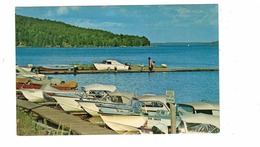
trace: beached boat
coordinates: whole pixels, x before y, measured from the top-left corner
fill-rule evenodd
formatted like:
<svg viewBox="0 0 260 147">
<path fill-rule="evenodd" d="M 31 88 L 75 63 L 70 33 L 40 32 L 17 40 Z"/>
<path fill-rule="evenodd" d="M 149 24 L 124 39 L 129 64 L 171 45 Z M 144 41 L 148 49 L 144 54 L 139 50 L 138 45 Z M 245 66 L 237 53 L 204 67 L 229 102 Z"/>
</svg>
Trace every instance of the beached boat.
<svg viewBox="0 0 260 147">
<path fill-rule="evenodd" d="M 16 78 L 16 90 L 18 91 L 23 88 L 24 89 L 39 89 L 43 86 L 39 84 L 34 84 L 29 81 L 31 81 L 30 78 L 24 77 L 19 77 L 21 78 L 17 77 Z"/>
<path fill-rule="evenodd" d="M 16 75 L 19 76 L 27 77 L 32 78 L 39 80 L 46 79 L 46 75 L 42 74 L 37 74 L 33 72 L 27 71 L 20 67 L 21 66 L 16 65 Z"/>
<path fill-rule="evenodd" d="M 97 105 L 99 108 L 99 113 L 105 124 L 115 131 L 120 133 L 125 132 L 133 132 L 138 131 L 138 128 L 142 126 L 139 125 L 147 123 L 148 117 L 150 115 L 155 115 L 160 111 L 162 111 L 169 112 L 169 108 L 166 104 L 166 97 L 164 96 L 149 95 L 145 95 L 137 98 L 132 98 L 130 102 L 126 105 L 114 104 L 101 104 Z"/>
<path fill-rule="evenodd" d="M 32 77 L 25 77 L 21 75 L 17 75 L 16 78 L 16 89 L 19 90 L 23 88 L 24 89 L 39 89 L 43 86 L 41 85 L 51 85 L 56 88 L 60 90 L 73 90 L 77 89 L 78 83 L 74 81 L 69 81 L 65 82 L 60 80 L 60 79 L 48 77 L 45 78 L 40 80 Z"/>
<path fill-rule="evenodd" d="M 144 96 L 136 97 L 131 99 L 128 104 L 101 104 L 103 103 L 96 104 L 99 109 L 100 112 L 111 112 L 109 113 L 118 112 L 124 112 L 128 113 L 129 111 L 133 111 L 133 109 L 137 109 L 138 107 L 138 111 L 142 111 L 142 112 L 151 114 L 154 113 L 158 113 L 156 112 L 161 110 L 168 111 L 169 111 L 169 108 L 166 103 L 166 96 L 148 95 L 142 95 Z"/>
<path fill-rule="evenodd" d="M 139 132 L 138 128 L 144 125 L 146 125 L 145 124 L 147 120 L 147 116 L 143 115 L 141 115 L 138 113 L 131 112 L 127 113 L 123 113 L 119 112 L 115 113 L 108 113 L 100 112 L 100 116 L 107 126 L 113 130 L 121 134 L 127 132 Z"/>
<path fill-rule="evenodd" d="M 81 113 L 85 111 L 81 108 L 81 106 L 74 100 L 78 100 L 81 99 L 83 94 L 81 93 L 72 93 L 68 94 L 54 93 L 52 96 L 57 102 L 65 112 L 74 113 Z"/>
<path fill-rule="evenodd" d="M 53 100 L 52 98 L 45 93 L 40 89 L 23 89 L 21 90 L 20 90 L 26 99 L 31 102 L 44 102 Z"/>
<path fill-rule="evenodd" d="M 19 66 L 24 70 L 30 72 L 31 72 L 33 68 L 33 64 L 29 64 L 26 66 Z"/>
<path fill-rule="evenodd" d="M 17 86 L 19 90 L 20 85 L 21 86 L 20 84 L 30 84 L 43 85 L 48 84 L 57 85 L 62 84 L 63 80 L 62 82 L 60 79 L 49 77 L 43 74 L 37 74 L 32 72 L 26 71 L 17 65 L 16 66 L 16 81 L 19 81 L 15 83 L 21 83 Z M 25 81 L 28 80 L 29 77 L 29 81 Z"/>
<path fill-rule="evenodd" d="M 177 132 L 180 133 L 219 133 L 220 131 L 220 120 L 219 116 L 213 115 L 211 115 L 200 113 L 196 114 L 189 114 L 180 116 L 182 121 L 181 122 L 178 126 Z"/>
<path fill-rule="evenodd" d="M 194 115 L 195 118 L 204 117 L 209 119 L 212 118 L 214 122 L 209 121 L 208 123 L 216 123 L 215 119 L 219 119 L 219 105 L 218 103 L 204 102 L 192 102 L 188 103 L 176 104 L 176 119 L 184 119 L 191 120 Z M 142 126 L 141 132 L 147 132 L 152 133 L 148 131 L 150 130 L 151 132 L 152 127 L 159 123 L 161 123 L 168 127 L 172 126 L 171 125 L 171 119 L 168 111 L 161 110 L 155 115 L 149 115 L 148 118 L 145 129 L 144 130 Z M 187 133 L 187 124 L 191 123 L 190 121 L 189 123 L 183 122 L 181 123 L 186 123 L 185 126 L 183 126 L 177 127 L 180 125 L 181 121 L 177 120 L 176 121 L 176 126 L 179 130 L 180 131 Z M 198 122 L 202 123 L 205 121 L 203 120 L 195 120 Z M 205 130 L 202 126 L 200 130 Z M 200 129 L 195 132 L 199 132 Z M 199 127 L 200 124 L 196 125 Z M 194 123 L 194 127 L 196 128 L 195 125 Z"/>
<path fill-rule="evenodd" d="M 78 83 L 74 81 L 68 81 L 64 83 L 62 82 L 63 83 L 56 85 L 54 85 L 52 86 L 60 90 L 76 90 L 78 86 Z"/>
<path fill-rule="evenodd" d="M 188 114 L 177 116 L 176 117 L 176 133 L 219 133 L 220 131 L 220 120 L 219 116 L 206 114 L 200 113 L 196 113 L 198 114 Z M 164 134 L 170 133 L 171 128 L 171 119 L 169 115 L 165 115 L 161 116 L 157 115 L 159 116 L 149 116 L 151 117 L 145 125 L 139 128 L 139 132 L 142 134 L 155 134 L 156 128 L 154 131 L 154 127 L 158 126 L 158 124 L 163 127 L 157 128 L 163 131 L 167 130 L 164 128 L 168 128 L 168 133 L 166 131 Z M 151 123 L 151 118 L 154 118 L 153 123 L 154 124 L 149 124 L 150 121 Z"/>
<path fill-rule="evenodd" d="M 85 99 L 95 99 L 104 97 L 107 93 L 108 92 L 114 92 L 117 88 L 113 85 L 97 84 L 93 84 L 91 85 L 83 86 L 82 89 L 84 91 L 71 94 L 56 94 L 56 93 L 53 95 L 52 96 L 58 103 L 63 109 L 64 111 L 69 112 L 85 112 L 81 107 L 76 100 Z"/>
<path fill-rule="evenodd" d="M 95 105 L 98 104 L 127 104 L 130 100 L 131 98 L 135 96 L 135 94 L 134 93 L 118 92 L 109 92 L 106 96 L 100 99 L 86 99 L 76 100 L 82 108 L 84 110 L 89 114 L 92 116 L 99 116 L 98 111 L 99 113 L 99 108 Z"/>
<path fill-rule="evenodd" d="M 127 70 L 131 67 L 128 65 L 127 65 L 117 62 L 119 61 L 113 60 L 106 60 L 101 63 L 94 63 L 95 68 L 98 70 Z"/>
<path fill-rule="evenodd" d="M 52 87 L 54 86 L 46 85 L 41 85 L 43 86 L 39 89 L 23 89 L 25 88 L 20 89 L 20 90 L 24 96 L 28 101 L 35 102 L 40 102 L 51 101 L 55 101 L 55 99 L 51 97 L 53 94 L 58 93 L 74 93 L 77 91 L 73 90 L 62 90 Z"/>
</svg>

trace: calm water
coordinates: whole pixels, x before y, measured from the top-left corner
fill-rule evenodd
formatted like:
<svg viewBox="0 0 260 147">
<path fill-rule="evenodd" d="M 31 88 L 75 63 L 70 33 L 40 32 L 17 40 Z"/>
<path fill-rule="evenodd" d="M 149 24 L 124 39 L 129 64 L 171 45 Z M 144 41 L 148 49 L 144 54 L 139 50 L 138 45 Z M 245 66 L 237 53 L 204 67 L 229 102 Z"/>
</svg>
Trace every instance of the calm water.
<svg viewBox="0 0 260 147">
<path fill-rule="evenodd" d="M 16 48 L 16 64 L 21 65 L 33 64 L 34 65 L 46 65 L 65 64 L 78 63 L 89 64 L 102 61 L 106 59 L 114 59 L 124 63 L 128 62 L 132 64 L 143 64 L 147 65 L 147 59 L 149 56 L 155 61 L 157 66 L 159 66 L 164 63 L 173 68 L 178 67 L 219 67 L 218 46 L 204 45 L 186 46 L 182 46 L 171 46 L 124 48 Z M 138 95 L 149 93 L 164 95 L 166 90 L 175 90 L 176 100 L 178 102 L 203 101 L 211 101 L 215 102 L 219 101 L 219 74 L 218 70 L 213 72 L 173 72 L 151 73 L 134 73 L 98 74 L 89 74 L 67 75 L 48 75 L 54 77 L 59 78 L 65 81 L 70 80 L 78 81 L 80 87 L 86 85 L 95 83 L 112 84 L 118 87 L 119 91 L 133 92 Z"/>
</svg>

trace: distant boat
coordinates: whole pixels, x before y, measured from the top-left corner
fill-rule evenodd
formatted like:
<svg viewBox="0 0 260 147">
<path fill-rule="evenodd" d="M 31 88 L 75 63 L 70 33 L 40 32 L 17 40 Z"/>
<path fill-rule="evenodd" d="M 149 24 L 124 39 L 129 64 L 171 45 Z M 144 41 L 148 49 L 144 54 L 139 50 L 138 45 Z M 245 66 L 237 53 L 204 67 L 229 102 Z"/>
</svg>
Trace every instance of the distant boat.
<svg viewBox="0 0 260 147">
<path fill-rule="evenodd" d="M 69 70 L 70 68 L 74 68 L 70 65 L 44 65 L 46 66 L 42 66 L 41 70 Z"/>
<path fill-rule="evenodd" d="M 167 64 L 162 64 L 160 65 L 164 68 L 167 68 Z"/>
<path fill-rule="evenodd" d="M 101 63 L 94 63 L 94 67 L 95 66 L 97 70 L 127 70 L 131 67 L 128 65 L 127 65 L 117 62 L 119 61 L 113 60 L 105 60 Z"/>
</svg>

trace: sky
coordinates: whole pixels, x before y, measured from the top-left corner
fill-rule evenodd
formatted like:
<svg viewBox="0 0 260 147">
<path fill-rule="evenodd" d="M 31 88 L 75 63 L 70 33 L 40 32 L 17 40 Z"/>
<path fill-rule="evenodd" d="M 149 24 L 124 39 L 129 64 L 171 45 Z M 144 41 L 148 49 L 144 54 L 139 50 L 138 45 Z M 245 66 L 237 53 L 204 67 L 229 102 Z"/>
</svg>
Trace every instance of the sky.
<svg viewBox="0 0 260 147">
<path fill-rule="evenodd" d="M 165 42 L 209 42 L 218 40 L 218 4 L 193 4 L 185 5 L 132 5 L 110 6 L 69 6 L 53 7 L 49 6 L 43 7 L 16 7 L 15 10 L 16 14 L 35 18 L 59 21 L 79 27 L 97 29 L 109 31 L 116 34 L 124 34 L 142 36 L 147 37 L 152 43 Z"/>
</svg>

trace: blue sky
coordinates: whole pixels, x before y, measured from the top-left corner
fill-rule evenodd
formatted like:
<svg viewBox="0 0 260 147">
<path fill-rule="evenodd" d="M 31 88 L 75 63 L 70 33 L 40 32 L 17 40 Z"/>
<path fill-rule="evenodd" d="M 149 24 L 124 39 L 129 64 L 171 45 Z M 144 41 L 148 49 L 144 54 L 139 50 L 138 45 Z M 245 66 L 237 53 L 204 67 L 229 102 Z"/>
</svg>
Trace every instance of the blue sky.
<svg viewBox="0 0 260 147">
<path fill-rule="evenodd" d="M 57 7 L 16 7 L 15 14 L 43 19 L 56 20 L 76 26 L 87 28 L 99 29 L 109 31 L 118 34 L 125 34 L 142 36 L 146 36 L 152 43 L 157 42 L 209 42 L 218 40 L 218 5 L 214 4 L 198 4 L 194 5 L 137 5 L 131 6 L 127 5 L 121 6 L 75 6 L 71 7 L 67 6 Z"/>
</svg>

